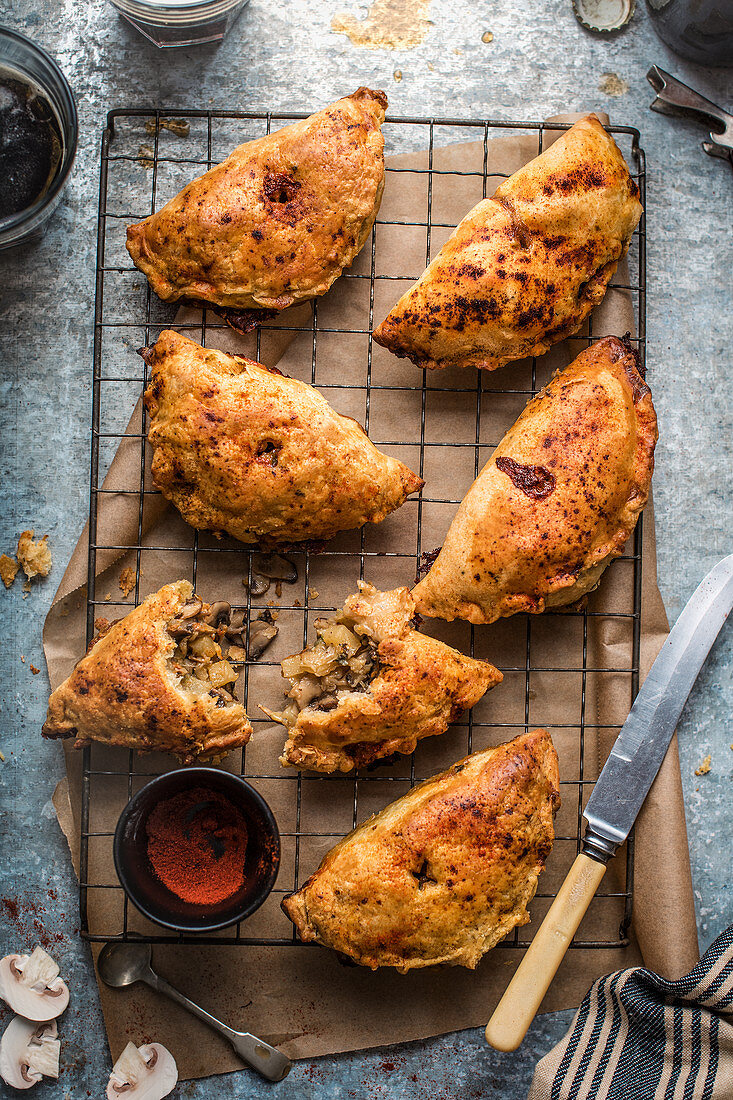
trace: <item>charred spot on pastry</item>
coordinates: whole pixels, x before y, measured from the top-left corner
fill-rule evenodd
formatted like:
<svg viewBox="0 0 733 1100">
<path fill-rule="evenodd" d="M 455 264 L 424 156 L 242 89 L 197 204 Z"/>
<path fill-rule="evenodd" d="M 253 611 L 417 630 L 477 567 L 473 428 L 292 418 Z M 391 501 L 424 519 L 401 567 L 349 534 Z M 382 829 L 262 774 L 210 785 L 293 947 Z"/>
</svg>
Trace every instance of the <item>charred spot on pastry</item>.
<svg viewBox="0 0 733 1100">
<path fill-rule="evenodd" d="M 292 201 L 297 195 L 301 187 L 301 183 L 294 179 L 287 172 L 267 172 L 263 180 L 263 193 L 268 201 L 278 204 L 286 204 Z"/>
<path fill-rule="evenodd" d="M 222 318 L 229 327 L 241 334 L 246 334 L 254 330 L 262 324 L 276 317 L 279 311 L 267 309 L 243 309 L 239 310 L 222 307 L 213 307 L 209 304 L 206 308 L 211 308 L 216 314 Z"/>
<path fill-rule="evenodd" d="M 429 571 L 440 553 L 441 547 L 437 547 L 431 551 L 424 551 L 423 550 L 418 568 L 418 579 L 422 576 L 426 575 Z"/>
<path fill-rule="evenodd" d="M 521 464 L 510 458 L 501 456 L 495 460 L 497 468 L 508 476 L 515 486 L 531 499 L 542 500 L 549 496 L 555 488 L 556 480 L 553 474 L 544 467 L 540 466 Z"/>
<path fill-rule="evenodd" d="M 148 366 L 152 366 L 155 355 L 155 345 L 148 345 L 137 349 L 137 352 Z"/>
<path fill-rule="evenodd" d="M 265 457 L 272 467 L 278 466 L 278 456 L 282 445 L 271 440 L 266 440 L 259 443 L 256 451 L 257 457 Z"/>
<path fill-rule="evenodd" d="M 437 885 L 437 880 L 431 875 L 427 858 L 424 858 L 417 871 L 411 871 L 412 876 L 416 880 L 418 889 L 421 890 L 428 884 Z"/>
</svg>

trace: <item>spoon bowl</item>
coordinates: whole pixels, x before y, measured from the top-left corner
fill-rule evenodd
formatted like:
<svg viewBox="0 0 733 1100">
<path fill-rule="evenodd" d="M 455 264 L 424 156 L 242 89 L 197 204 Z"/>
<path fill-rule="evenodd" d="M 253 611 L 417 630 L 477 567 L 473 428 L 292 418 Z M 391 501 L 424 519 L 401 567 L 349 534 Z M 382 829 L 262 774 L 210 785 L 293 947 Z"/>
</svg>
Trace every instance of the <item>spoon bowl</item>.
<svg viewBox="0 0 733 1100">
<path fill-rule="evenodd" d="M 97 969 L 103 981 L 112 988 L 123 988 L 142 980 L 151 969 L 152 949 L 150 944 L 125 942 L 104 944 L 97 961 Z"/>
</svg>

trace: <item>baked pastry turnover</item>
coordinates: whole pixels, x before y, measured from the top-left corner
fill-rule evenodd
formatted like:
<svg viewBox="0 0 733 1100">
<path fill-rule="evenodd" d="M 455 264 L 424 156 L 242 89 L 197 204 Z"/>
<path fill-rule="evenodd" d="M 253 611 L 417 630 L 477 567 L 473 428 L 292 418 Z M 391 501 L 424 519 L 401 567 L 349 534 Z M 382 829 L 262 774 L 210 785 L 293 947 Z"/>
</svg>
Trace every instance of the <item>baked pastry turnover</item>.
<svg viewBox="0 0 733 1100">
<path fill-rule="evenodd" d="M 127 229 L 127 248 L 136 266 L 146 275 L 156 295 L 167 301 L 193 299 L 236 310 L 266 309 L 278 310 L 324 293 L 361 250 L 375 221 L 384 187 L 383 138 L 380 129 L 388 102 L 384 93 L 362 88 L 304 120 L 237 147 L 226 160 L 188 185 L 156 213 Z"/>
<path fill-rule="evenodd" d="M 144 401 L 150 416 L 149 440 L 154 450 L 152 468 L 154 484 L 194 528 L 228 533 L 246 544 L 279 545 L 329 538 L 338 532 L 383 520 L 424 483 L 402 463 L 377 451 L 357 421 L 338 414 L 313 387 L 249 360 L 202 347 L 174 331 L 164 331 L 155 345 L 141 352 L 153 370 Z"/>
<path fill-rule="evenodd" d="M 647 500 L 653 470 L 657 425 L 650 391 L 640 374 L 635 350 L 612 335 L 595 343 L 555 377 L 527 406 L 499 444 L 462 501 L 432 569 L 413 591 L 418 612 L 428 616 L 486 624 L 518 612 L 537 612 L 575 602 L 596 587 L 605 567 L 621 552 Z"/>
<path fill-rule="evenodd" d="M 218 757 L 247 743 L 253 731 L 244 710 L 233 694 L 237 674 L 221 650 L 229 631 L 229 604 L 207 604 L 197 597 L 188 581 L 180 581 L 161 588 L 123 618 L 108 626 L 77 664 L 69 677 L 51 694 L 43 735 L 49 738 L 75 737 L 75 748 L 83 747 L 93 741 L 135 749 L 173 753 L 186 763 Z"/>
<path fill-rule="evenodd" d="M 367 967 L 393 966 L 402 972 L 445 962 L 475 968 L 483 955 L 517 926 L 529 922 L 527 910 L 554 839 L 553 815 L 559 805 L 557 756 L 548 732 L 540 729 L 463 759 L 444 772 L 419 785 L 349 834 L 329 852 L 314 875 L 295 893 L 285 898 L 282 906 L 305 942 L 316 941 Z"/>
<path fill-rule="evenodd" d="M 439 734 L 504 677 L 488 662 L 469 658 L 444 643 L 418 632 L 413 625 L 414 601 L 407 587 L 379 593 L 373 586 L 361 583 L 359 592 L 346 600 L 342 611 L 332 618 L 316 619 L 317 642 L 282 662 L 282 674 L 291 684 L 284 711 L 265 713 L 288 727 L 288 738 L 280 763 L 320 772 L 345 772 L 371 764 L 394 753 L 410 754 L 420 738 Z"/>
<path fill-rule="evenodd" d="M 642 213 L 638 189 L 615 142 L 592 114 L 557 139 L 547 150 L 508 179 L 469 212 L 418 281 L 405 293 L 374 333 L 374 339 L 398 356 L 409 358 L 420 367 L 472 366 L 492 370 L 517 359 L 544 354 L 553 344 L 576 332 L 593 307 L 601 301 Z"/>
</svg>

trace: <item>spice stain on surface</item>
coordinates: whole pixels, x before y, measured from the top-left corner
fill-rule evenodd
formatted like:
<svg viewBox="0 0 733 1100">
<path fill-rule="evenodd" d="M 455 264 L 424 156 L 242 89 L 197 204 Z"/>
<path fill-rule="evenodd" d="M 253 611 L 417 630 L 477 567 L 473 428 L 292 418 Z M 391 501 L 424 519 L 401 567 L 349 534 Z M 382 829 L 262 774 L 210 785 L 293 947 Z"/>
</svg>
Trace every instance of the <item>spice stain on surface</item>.
<svg viewBox="0 0 733 1100">
<path fill-rule="evenodd" d="M 615 72 L 606 72 L 602 74 L 598 87 L 603 94 L 613 97 L 620 97 L 624 95 L 629 91 L 629 84 Z"/>
<path fill-rule="evenodd" d="M 433 24 L 428 15 L 430 0 L 374 0 L 364 19 L 360 19 L 348 12 L 337 13 L 330 22 L 333 32 L 347 35 L 354 45 L 374 49 L 388 48 L 395 49 L 407 49 L 415 47 L 423 41 Z"/>
</svg>

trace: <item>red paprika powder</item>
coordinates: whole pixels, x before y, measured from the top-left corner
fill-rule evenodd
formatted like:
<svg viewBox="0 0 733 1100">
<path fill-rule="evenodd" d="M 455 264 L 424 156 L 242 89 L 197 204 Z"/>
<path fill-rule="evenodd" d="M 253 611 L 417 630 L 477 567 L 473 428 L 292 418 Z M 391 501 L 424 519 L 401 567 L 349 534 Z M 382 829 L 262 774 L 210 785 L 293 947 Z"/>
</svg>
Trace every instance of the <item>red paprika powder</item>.
<svg viewBox="0 0 733 1100">
<path fill-rule="evenodd" d="M 225 900 L 242 887 L 248 835 L 245 817 L 222 792 L 200 787 L 184 791 L 159 803 L 150 814 L 146 825 L 148 858 L 156 875 L 167 888 L 185 902 L 203 905 L 213 905 Z"/>
</svg>

